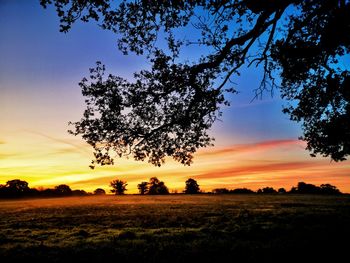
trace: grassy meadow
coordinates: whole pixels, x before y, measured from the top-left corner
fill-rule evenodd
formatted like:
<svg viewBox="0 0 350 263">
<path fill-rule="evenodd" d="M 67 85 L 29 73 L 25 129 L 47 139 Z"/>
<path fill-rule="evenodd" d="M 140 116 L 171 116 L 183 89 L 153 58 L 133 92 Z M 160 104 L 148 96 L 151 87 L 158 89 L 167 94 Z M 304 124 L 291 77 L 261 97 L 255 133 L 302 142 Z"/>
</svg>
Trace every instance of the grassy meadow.
<svg viewBox="0 0 350 263">
<path fill-rule="evenodd" d="M 0 201 L 0 262 L 11 262 L 21 260 L 41 262 L 184 262 L 268 262 L 328 260 L 334 262 L 347 254 L 350 238 L 350 196 L 284 195 L 202 195 L 139 196 L 135 195 L 115 196 L 98 196 L 6 201 Z"/>
</svg>

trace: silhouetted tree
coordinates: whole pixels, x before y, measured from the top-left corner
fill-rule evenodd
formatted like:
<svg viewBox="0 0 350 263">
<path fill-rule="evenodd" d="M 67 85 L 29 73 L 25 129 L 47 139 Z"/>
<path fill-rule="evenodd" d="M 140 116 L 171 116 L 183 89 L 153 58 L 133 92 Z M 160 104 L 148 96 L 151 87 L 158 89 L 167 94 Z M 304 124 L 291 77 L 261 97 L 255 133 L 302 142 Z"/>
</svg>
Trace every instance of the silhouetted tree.
<svg viewBox="0 0 350 263">
<path fill-rule="evenodd" d="M 297 193 L 297 187 L 292 187 L 290 191 L 288 192 L 290 193 L 294 193 L 292 194 Z"/>
<path fill-rule="evenodd" d="M 308 184 L 304 182 L 299 182 L 297 186 L 298 187 L 293 187 L 290 192 L 290 193 L 307 194 L 341 194 L 341 193 L 337 188 L 337 187 L 330 184 L 321 184 L 321 186 L 319 187 L 315 185 L 311 184 Z"/>
<path fill-rule="evenodd" d="M 320 193 L 320 188 L 312 184 L 308 184 L 304 182 L 299 182 L 297 186 L 297 193 L 304 194 L 316 194 Z"/>
<path fill-rule="evenodd" d="M 148 194 L 153 195 L 160 195 L 169 194 L 169 190 L 168 189 L 165 185 L 164 182 L 160 181 L 157 177 L 151 177 L 148 184 L 149 185 Z"/>
<path fill-rule="evenodd" d="M 70 195 L 72 194 L 72 190 L 71 189 L 68 185 L 64 184 L 63 184 L 56 186 L 54 189 L 54 190 L 57 195 L 66 196 Z"/>
<path fill-rule="evenodd" d="M 337 187 L 330 184 L 321 184 L 320 189 L 320 193 L 323 194 L 332 195 L 341 194 L 341 193 Z"/>
<path fill-rule="evenodd" d="M 278 191 L 278 193 L 282 194 L 286 193 L 286 192 L 285 188 L 279 188 Z"/>
<path fill-rule="evenodd" d="M 147 193 L 148 191 L 148 182 L 141 182 L 141 183 L 137 185 L 138 189 L 140 194 L 143 195 Z"/>
<path fill-rule="evenodd" d="M 250 189 L 244 188 L 237 188 L 229 191 L 231 192 L 229 193 L 238 194 L 250 194 L 254 193 L 254 191 Z"/>
<path fill-rule="evenodd" d="M 105 195 L 106 194 L 105 190 L 101 188 L 97 188 L 94 192 L 95 195 Z"/>
<path fill-rule="evenodd" d="M 28 191 L 30 189 L 27 182 L 18 179 L 14 179 L 14 180 L 7 181 L 6 185 L 5 186 L 8 190 L 13 191 L 15 193 L 24 193 Z"/>
<path fill-rule="evenodd" d="M 191 178 L 190 178 L 184 183 L 186 184 L 185 188 L 184 193 L 189 194 L 196 194 L 200 192 L 200 189 L 198 184 L 197 181 Z"/>
<path fill-rule="evenodd" d="M 77 196 L 81 196 L 88 195 L 84 190 L 74 190 L 72 191 L 68 185 L 62 184 L 57 186 L 53 189 L 46 189 L 42 187 L 34 188 L 29 188 L 28 183 L 24 181 L 17 179 L 10 180 L 4 185 L 0 185 L 0 197 L 10 198 L 25 197 L 47 197 L 68 196 L 73 195 Z"/>
<path fill-rule="evenodd" d="M 257 193 L 268 194 L 273 194 L 278 192 L 273 188 L 271 187 L 265 187 L 263 188 L 258 190 Z"/>
<path fill-rule="evenodd" d="M 27 182 L 17 179 L 13 179 L 15 180 L 9 180 L 5 185 L 1 185 L 0 190 L 0 192 L 1 196 L 9 198 L 14 197 L 23 197 L 30 194 L 30 189 Z"/>
<path fill-rule="evenodd" d="M 0 184 L 0 196 L 4 195 L 6 190 L 6 186 L 2 184 Z"/>
<path fill-rule="evenodd" d="M 171 156 L 176 160 L 188 166 L 192 161 L 192 156 L 198 148 L 210 145 L 212 140 L 207 132 L 220 115 L 220 106 L 229 104 L 225 98 L 226 92 L 235 92 L 230 77 L 239 75 L 242 68 L 253 65 L 262 69 L 261 83 L 255 90 L 255 97 L 261 96 L 264 91 L 272 92 L 276 84 L 275 78 L 279 74 L 281 78 L 280 89 L 281 96 L 292 103 L 283 110 L 294 121 L 301 122 L 307 147 L 315 155 L 329 156 L 336 161 L 344 160 L 350 153 L 350 75 L 348 62 L 338 66 L 339 61 L 345 61 L 350 51 L 350 2 L 345 0 L 334 1 L 318 0 L 306 1 L 298 0 L 276 1 L 247 0 L 227 1 L 122 1 L 112 4 L 111 0 L 40 0 L 42 6 L 54 4 L 61 23 L 60 31 L 67 32 L 78 19 L 85 22 L 95 19 L 103 29 L 110 30 L 118 35 L 118 47 L 125 54 L 132 52 L 138 55 L 146 54 L 150 60 L 151 68 L 134 74 L 135 82 L 111 75 L 104 79 L 104 67 L 99 63 L 95 69 L 91 69 L 90 80 L 84 78 L 80 84 L 83 94 L 86 98 L 87 108 L 81 121 L 75 123 L 74 135 L 81 135 L 95 150 L 95 162 L 102 165 L 114 164 L 109 151 L 113 151 L 119 156 L 131 153 L 136 160 L 146 160 L 160 167 L 166 156 Z M 183 56 L 183 46 L 196 45 L 204 47 L 202 56 L 193 58 L 191 62 L 188 56 Z M 187 38 L 174 32 L 184 28 L 196 29 L 197 33 L 187 34 Z M 167 47 L 157 45 L 158 35 L 165 35 Z"/>
<path fill-rule="evenodd" d="M 120 195 L 124 194 L 127 189 L 126 190 L 127 183 L 121 180 L 117 179 L 112 181 L 111 180 L 110 185 L 112 188 L 111 192 L 117 194 L 115 195 Z"/>
</svg>

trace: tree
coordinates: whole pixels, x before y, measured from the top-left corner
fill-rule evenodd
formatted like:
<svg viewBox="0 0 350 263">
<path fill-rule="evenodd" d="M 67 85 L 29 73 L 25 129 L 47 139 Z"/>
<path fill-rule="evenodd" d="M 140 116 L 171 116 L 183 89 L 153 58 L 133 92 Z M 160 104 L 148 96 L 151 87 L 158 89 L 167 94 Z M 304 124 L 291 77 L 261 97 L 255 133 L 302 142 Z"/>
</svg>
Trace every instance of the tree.
<svg viewBox="0 0 350 263">
<path fill-rule="evenodd" d="M 28 182 L 17 179 L 12 180 L 6 182 L 5 188 L 7 188 L 11 193 L 18 194 L 22 194 L 28 192 L 30 189 L 28 185 Z"/>
<path fill-rule="evenodd" d="M 111 192 L 117 194 L 115 195 L 120 195 L 124 194 L 124 192 L 128 190 L 126 189 L 127 183 L 121 180 L 117 179 L 112 181 L 111 180 L 110 185 L 112 188 Z"/>
<path fill-rule="evenodd" d="M 190 178 L 184 183 L 186 184 L 185 188 L 184 193 L 189 194 L 196 194 L 200 192 L 200 189 L 198 184 L 197 181 L 191 178 Z"/>
<path fill-rule="evenodd" d="M 149 185 L 148 194 L 153 195 L 160 195 L 169 194 L 169 190 L 168 189 L 164 183 L 165 182 L 161 181 L 156 177 L 151 177 L 148 184 Z"/>
<path fill-rule="evenodd" d="M 321 184 L 320 188 L 320 192 L 321 194 L 334 195 L 341 194 L 341 193 L 337 187 L 330 184 Z"/>
<path fill-rule="evenodd" d="M 292 188 L 291 193 L 306 194 L 327 194 L 325 195 L 332 194 L 341 194 L 341 193 L 337 187 L 330 184 L 321 184 L 321 186 L 319 187 L 315 185 L 306 183 L 304 182 L 299 182 L 297 186 Z"/>
<path fill-rule="evenodd" d="M 105 190 L 101 188 L 98 188 L 94 191 L 94 195 L 105 195 L 106 194 Z"/>
<path fill-rule="evenodd" d="M 55 193 L 59 195 L 63 195 L 65 196 L 70 195 L 72 194 L 72 190 L 71 189 L 68 185 L 64 184 L 63 184 L 56 186 L 54 189 Z"/>
<path fill-rule="evenodd" d="M 278 192 L 273 188 L 271 187 L 264 187 L 263 189 L 259 189 L 257 192 L 257 193 L 268 194 L 273 194 Z"/>
<path fill-rule="evenodd" d="M 13 179 L 15 180 L 10 180 L 4 185 L 0 185 L 0 197 L 7 197 L 5 198 L 14 197 L 22 197 L 29 194 L 31 189 L 28 187 L 28 183 L 25 181 L 24 181 L 17 179 Z"/>
<path fill-rule="evenodd" d="M 278 191 L 278 193 L 283 194 L 287 193 L 286 192 L 285 188 L 279 188 Z"/>
<path fill-rule="evenodd" d="M 229 191 L 231 192 L 229 193 L 238 194 L 250 194 L 254 193 L 254 191 L 250 189 L 244 188 L 237 188 Z"/>
<path fill-rule="evenodd" d="M 150 61 L 151 67 L 134 74 L 134 82 L 112 75 L 104 76 L 105 68 L 100 62 L 90 72 L 90 80 L 84 77 L 80 84 L 87 106 L 81 121 L 75 122 L 71 134 L 80 135 L 94 148 L 95 159 L 92 166 L 96 164 L 106 165 L 114 163 L 112 152 L 119 156 L 131 154 L 135 160 L 147 160 L 152 164 L 160 166 L 167 155 L 186 165 L 190 165 L 194 154 L 198 148 L 212 145 L 212 138 L 206 133 L 221 114 L 220 108 L 230 103 L 224 98 L 229 93 L 236 92 L 231 76 L 239 76 L 242 68 L 255 66 L 262 70 L 261 83 L 255 90 L 255 97 L 261 97 L 264 91 L 271 92 L 278 87 L 283 98 L 289 102 L 284 111 L 294 121 L 301 122 L 303 131 L 301 139 L 305 140 L 312 156 L 319 154 L 330 157 L 336 161 L 343 161 L 350 153 L 350 76 L 349 65 L 345 60 L 350 51 L 350 2 L 346 0 L 294 0 L 278 1 L 274 0 L 162 1 L 135 1 L 87 0 L 83 1 L 65 0 L 40 0 L 43 7 L 54 3 L 60 22 L 60 31 L 67 32 L 78 19 L 87 22 L 91 20 L 97 21 L 102 29 L 110 30 L 119 36 L 118 47 L 125 54 L 131 52 L 141 55 L 145 54 Z M 184 48 L 196 45 L 204 47 L 202 57 L 190 59 L 183 55 Z M 159 35 L 165 36 L 167 47 L 156 44 Z M 189 29 L 188 39 L 175 32 L 180 30 Z"/>
<path fill-rule="evenodd" d="M 292 187 L 290 191 L 288 192 L 294 194 L 298 192 L 297 189 L 297 187 Z"/>
<path fill-rule="evenodd" d="M 140 194 L 143 195 L 147 193 L 148 191 L 148 182 L 141 182 L 141 183 L 137 185 L 138 189 Z"/>
<path fill-rule="evenodd" d="M 320 193 L 320 188 L 312 184 L 308 184 L 304 182 L 299 182 L 297 186 L 297 193 L 304 194 L 316 194 Z"/>
</svg>

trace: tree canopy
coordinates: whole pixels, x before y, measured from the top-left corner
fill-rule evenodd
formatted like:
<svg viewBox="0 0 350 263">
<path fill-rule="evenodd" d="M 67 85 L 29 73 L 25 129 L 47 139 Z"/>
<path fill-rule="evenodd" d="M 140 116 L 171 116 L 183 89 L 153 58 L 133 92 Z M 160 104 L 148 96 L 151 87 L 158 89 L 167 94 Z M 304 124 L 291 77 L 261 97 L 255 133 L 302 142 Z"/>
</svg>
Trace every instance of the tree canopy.
<svg viewBox="0 0 350 263">
<path fill-rule="evenodd" d="M 71 188 L 67 185 L 66 184 L 62 184 L 60 185 L 59 185 L 54 188 L 55 190 L 58 194 L 67 195 L 71 194 L 72 192 Z"/>
<path fill-rule="evenodd" d="M 30 188 L 29 189 L 28 182 L 20 180 L 21 179 L 13 179 L 15 180 L 11 180 L 7 181 L 5 187 L 12 191 L 19 193 L 21 193 L 28 192 Z"/>
<path fill-rule="evenodd" d="M 148 188 L 148 182 L 141 182 L 141 183 L 137 185 L 137 187 L 139 191 L 140 194 L 143 195 L 147 193 L 148 191 L 149 186 Z"/>
<path fill-rule="evenodd" d="M 343 161 L 350 152 L 350 76 L 347 63 L 350 47 L 350 1 L 346 0 L 235 0 L 153 1 L 135 0 L 131 1 L 93 0 L 40 0 L 43 6 L 54 5 L 60 18 L 60 31 L 67 32 L 78 19 L 84 22 L 97 21 L 101 28 L 116 33 L 118 37 L 118 47 L 125 54 L 131 52 L 148 57 L 151 67 L 134 73 L 134 81 L 129 81 L 119 76 L 111 75 L 105 76 L 105 67 L 100 63 L 91 70 L 89 78 L 84 78 L 80 83 L 87 107 L 81 120 L 74 123 L 73 135 L 80 135 L 94 148 L 96 160 L 91 164 L 113 164 L 113 156 L 131 155 L 136 160 L 147 160 L 152 164 L 160 166 L 167 155 L 186 165 L 190 165 L 194 154 L 199 148 L 211 145 L 213 139 L 206 132 L 221 115 L 220 107 L 229 103 L 225 97 L 228 92 L 236 92 L 235 84 L 231 82 L 231 77 L 239 75 L 243 67 L 258 67 L 262 69 L 261 83 L 255 90 L 255 96 L 259 97 L 263 92 L 279 89 L 282 96 L 287 102 L 284 112 L 294 121 L 301 122 L 303 131 L 301 138 L 307 142 L 307 147 L 313 157 L 319 154 L 330 157 L 336 161 Z M 191 58 L 183 55 L 183 49 L 194 44 L 206 49 L 200 58 Z M 187 38 L 178 33 L 186 29 L 194 32 Z M 164 38 L 167 44 L 159 43 L 159 38 Z"/>
<path fill-rule="evenodd" d="M 156 177 L 152 177 L 149 179 L 148 188 L 147 194 L 152 195 L 162 195 L 169 194 L 169 191 L 167 187 L 163 181 L 161 181 Z"/>
<path fill-rule="evenodd" d="M 94 190 L 94 194 L 97 195 L 105 195 L 106 194 L 105 190 L 101 188 L 98 188 Z"/>
<path fill-rule="evenodd" d="M 124 181 L 117 179 L 114 180 L 110 182 L 110 187 L 113 189 L 109 190 L 116 195 L 122 195 L 127 191 L 126 187 L 128 184 Z"/>
<path fill-rule="evenodd" d="M 200 192 L 200 188 L 196 180 L 191 178 L 187 179 L 189 180 L 186 180 L 185 184 L 185 188 L 184 193 L 189 194 L 196 194 Z"/>
</svg>

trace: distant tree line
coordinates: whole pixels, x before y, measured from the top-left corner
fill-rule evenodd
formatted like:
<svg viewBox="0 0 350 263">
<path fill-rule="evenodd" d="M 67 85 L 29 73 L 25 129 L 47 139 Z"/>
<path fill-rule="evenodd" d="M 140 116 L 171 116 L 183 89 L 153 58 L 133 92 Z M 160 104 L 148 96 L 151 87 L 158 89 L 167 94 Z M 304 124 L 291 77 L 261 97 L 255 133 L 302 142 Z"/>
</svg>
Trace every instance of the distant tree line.
<svg viewBox="0 0 350 263">
<path fill-rule="evenodd" d="M 72 190 L 68 185 L 64 184 L 57 185 L 53 188 L 30 188 L 28 182 L 18 179 L 16 179 L 7 181 L 5 185 L 0 185 L 0 198 L 10 198 L 33 197 L 55 197 L 78 196 L 85 196 L 90 194 L 83 190 Z"/>
<path fill-rule="evenodd" d="M 275 189 L 272 187 L 266 187 L 259 189 L 256 191 L 246 188 L 238 188 L 234 189 L 220 188 L 213 189 L 210 193 L 219 194 L 289 194 L 316 194 L 331 195 L 342 194 L 338 188 L 330 184 L 322 184 L 318 186 L 312 184 L 308 184 L 304 182 L 299 182 L 297 186 L 292 188 L 288 191 L 284 188 Z M 140 195 L 154 195 L 169 194 L 169 191 L 165 184 L 156 177 L 151 177 L 149 182 L 143 181 L 137 185 Z M 185 194 L 191 194 L 206 193 L 201 191 L 199 186 L 196 180 L 189 178 L 185 183 L 185 188 L 183 192 Z M 111 182 L 111 185 L 114 189 L 111 191 L 117 194 L 124 194 L 127 188 L 123 188 L 123 190 L 117 191 L 114 185 L 116 181 L 120 181 L 120 183 L 123 183 L 126 187 L 127 183 L 119 180 L 115 180 Z"/>
<path fill-rule="evenodd" d="M 3 185 L 0 184 L 0 198 L 10 198 L 33 197 L 61 197 L 74 196 L 101 195 L 105 195 L 106 191 L 102 188 L 98 188 L 92 193 L 88 193 L 83 190 L 72 190 L 68 185 L 64 184 L 57 185 L 53 188 L 30 188 L 28 182 L 16 179 L 5 182 L 7 183 Z M 274 189 L 273 187 L 266 187 L 259 189 L 256 191 L 246 188 L 238 188 L 234 189 L 220 188 L 213 189 L 210 193 L 217 194 L 310 194 L 333 195 L 342 194 L 337 187 L 330 184 L 322 184 L 319 186 L 303 182 L 299 182 L 296 187 L 292 187 L 288 192 L 285 188 Z M 148 182 L 144 181 L 138 184 L 137 187 L 140 195 L 165 195 L 169 194 L 169 190 L 163 181 L 161 181 L 156 177 L 151 177 Z M 110 182 L 111 192 L 117 195 L 123 195 L 127 190 L 127 182 L 119 179 L 116 179 Z M 185 183 L 184 194 L 191 194 L 206 193 L 201 191 L 199 185 L 195 179 L 189 178 Z"/>
<path fill-rule="evenodd" d="M 163 181 L 161 181 L 156 177 L 151 177 L 147 183 L 147 181 L 143 181 L 137 185 L 138 190 L 140 195 L 165 195 L 169 194 L 169 190 L 168 188 Z M 119 179 L 114 180 L 110 182 L 110 187 L 112 188 L 111 192 L 117 195 L 121 195 L 125 193 L 127 190 L 126 186 L 128 185 L 126 181 L 123 181 Z M 185 183 L 185 189 L 182 193 L 189 194 L 196 194 L 201 192 L 200 188 L 196 180 L 189 178 Z"/>
<path fill-rule="evenodd" d="M 163 181 L 161 181 L 156 177 L 151 177 L 148 182 L 141 182 L 141 183 L 137 185 L 139 192 L 142 195 L 148 194 L 149 195 L 164 195 L 169 194 L 169 190 L 168 188 Z M 118 179 L 117 179 L 110 182 L 110 185 L 112 188 L 111 192 L 117 195 L 121 195 L 125 193 L 127 184 L 126 182 Z"/>
<path fill-rule="evenodd" d="M 314 194 L 329 195 L 333 195 L 342 194 L 337 187 L 330 184 L 322 184 L 319 186 L 314 185 L 303 182 L 299 182 L 297 186 L 293 187 L 288 191 L 284 188 L 275 189 L 272 187 L 265 187 L 257 190 L 256 192 L 250 189 L 244 188 L 238 188 L 231 190 L 224 188 L 217 188 L 212 190 L 212 193 L 217 194 L 255 194 L 253 193 L 262 194 Z"/>
</svg>

